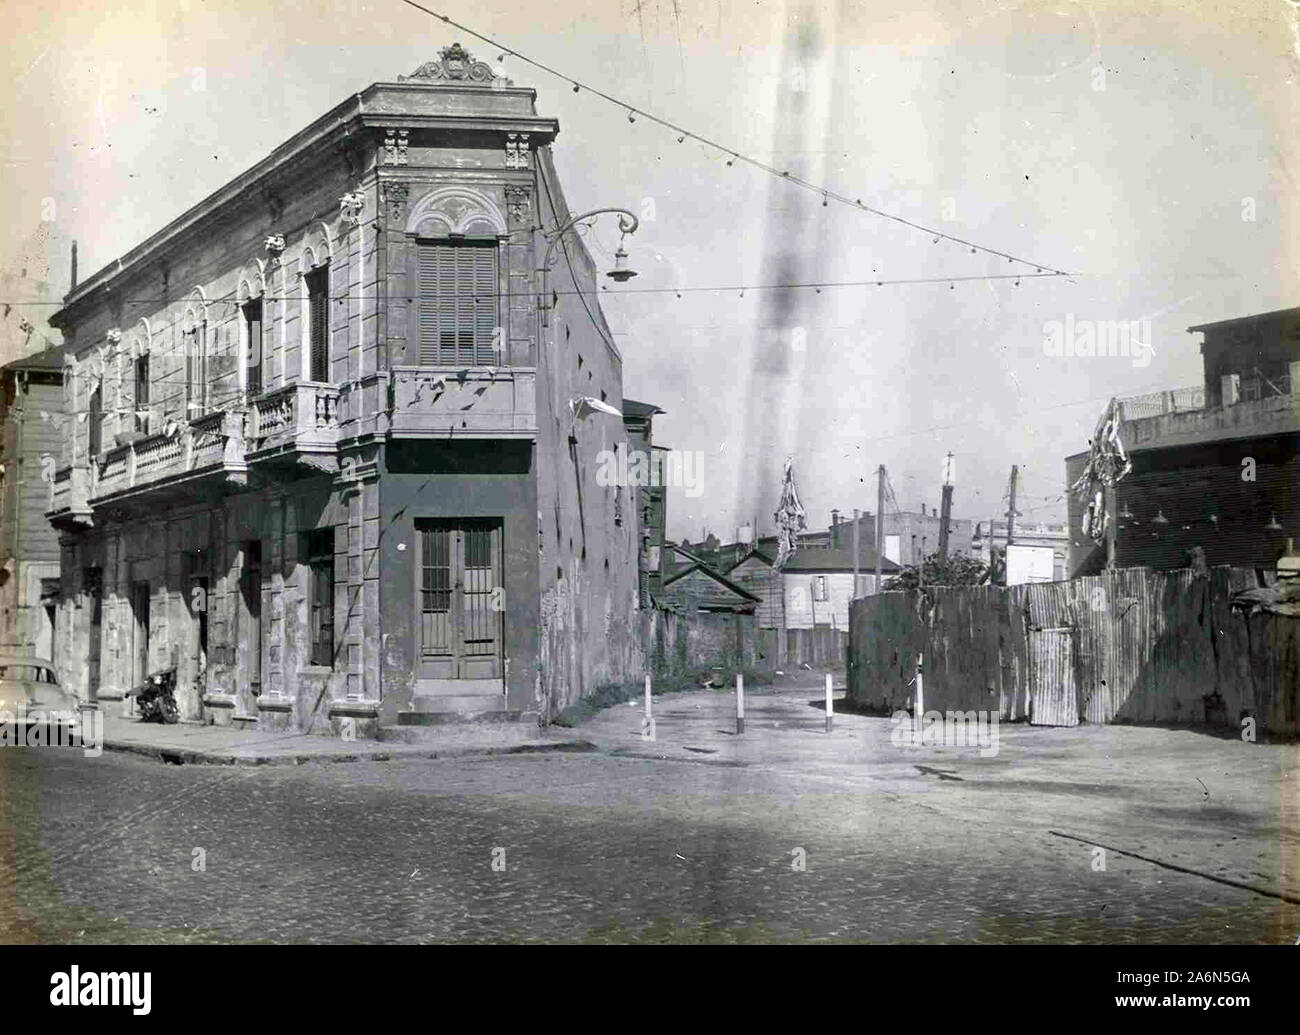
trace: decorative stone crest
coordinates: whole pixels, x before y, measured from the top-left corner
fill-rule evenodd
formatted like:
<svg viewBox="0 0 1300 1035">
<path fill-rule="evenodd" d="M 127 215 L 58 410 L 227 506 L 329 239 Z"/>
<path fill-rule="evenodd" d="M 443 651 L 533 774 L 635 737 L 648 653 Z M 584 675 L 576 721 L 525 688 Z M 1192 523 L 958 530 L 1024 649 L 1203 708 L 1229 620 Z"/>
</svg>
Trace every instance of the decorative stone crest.
<svg viewBox="0 0 1300 1035">
<path fill-rule="evenodd" d="M 409 131 L 405 129 L 387 129 L 385 136 L 385 148 L 386 164 L 392 164 L 403 165 L 408 164 L 408 143 Z"/>
<path fill-rule="evenodd" d="M 489 64 L 476 60 L 458 43 L 439 50 L 439 59 L 421 65 L 409 76 L 398 76 L 399 82 L 422 80 L 461 82 L 490 86 L 502 79 L 507 86 L 511 81 L 495 74 Z"/>
<path fill-rule="evenodd" d="M 530 208 L 530 189 L 524 186 L 511 184 L 504 187 L 509 216 L 515 221 L 522 221 L 526 218 Z"/>
<path fill-rule="evenodd" d="M 283 234 L 274 234 L 266 237 L 264 243 L 265 249 L 271 256 L 273 260 L 278 258 L 283 252 L 286 246 L 285 238 Z"/>
<path fill-rule="evenodd" d="M 360 191 L 354 191 L 345 194 L 339 198 L 340 208 L 340 215 L 347 226 L 354 228 L 360 225 L 362 211 L 364 207 L 364 194 Z"/>
<path fill-rule="evenodd" d="M 111 345 L 116 345 L 120 343 L 122 336 L 120 328 L 115 327 L 110 329 L 106 332 L 107 342 Z"/>
<path fill-rule="evenodd" d="M 508 133 L 507 136 L 505 164 L 507 168 L 524 169 L 529 168 L 529 133 Z"/>
<path fill-rule="evenodd" d="M 383 185 L 384 198 L 388 211 L 389 220 L 392 225 L 399 226 L 404 224 L 409 193 L 409 184 L 403 182 L 385 181 Z"/>
</svg>

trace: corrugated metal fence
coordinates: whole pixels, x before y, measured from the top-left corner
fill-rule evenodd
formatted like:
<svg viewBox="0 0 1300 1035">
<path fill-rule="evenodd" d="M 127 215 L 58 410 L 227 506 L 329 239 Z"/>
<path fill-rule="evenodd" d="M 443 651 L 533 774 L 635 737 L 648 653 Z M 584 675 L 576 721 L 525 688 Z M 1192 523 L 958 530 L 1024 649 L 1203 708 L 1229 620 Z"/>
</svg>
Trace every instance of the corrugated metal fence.
<svg viewBox="0 0 1300 1035">
<path fill-rule="evenodd" d="M 1242 716 L 1254 716 L 1261 731 L 1300 734 L 1300 619 L 1263 612 L 1251 615 L 1229 608 L 1231 592 L 1258 584 L 1252 570 L 1218 567 L 1198 579 L 1190 570 L 1158 572 L 1143 568 L 1110 571 L 1095 577 L 1006 588 L 978 586 L 889 593 L 855 600 L 851 607 L 848 684 L 850 700 L 866 707 L 910 710 L 917 655 L 924 654 L 924 705 L 927 710 L 998 710 L 1003 720 L 1025 720 L 1044 725 L 1073 725 L 1079 722 L 1187 722 L 1239 727 Z"/>
</svg>

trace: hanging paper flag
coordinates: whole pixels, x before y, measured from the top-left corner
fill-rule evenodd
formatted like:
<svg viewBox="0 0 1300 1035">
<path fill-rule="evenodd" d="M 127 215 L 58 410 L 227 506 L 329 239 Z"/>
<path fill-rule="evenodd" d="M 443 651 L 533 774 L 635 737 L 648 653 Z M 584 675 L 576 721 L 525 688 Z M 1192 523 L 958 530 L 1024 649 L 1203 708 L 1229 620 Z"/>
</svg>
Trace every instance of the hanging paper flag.
<svg viewBox="0 0 1300 1035">
<path fill-rule="evenodd" d="M 780 570 L 797 549 L 797 534 L 806 528 L 806 516 L 799 499 L 793 476 L 793 457 L 786 457 L 782 493 L 778 508 L 774 515 L 778 530 L 779 544 L 776 566 Z"/>
<path fill-rule="evenodd" d="M 593 413 L 598 412 L 615 416 L 622 417 L 621 411 L 606 402 L 590 397 L 578 397 L 571 400 L 570 405 L 571 411 L 575 420 L 584 419 Z"/>
<path fill-rule="evenodd" d="M 1104 505 L 1104 489 L 1112 488 L 1132 470 L 1132 461 L 1128 458 L 1119 434 L 1123 419 L 1122 407 L 1118 399 L 1113 398 L 1099 419 L 1092 439 L 1089 458 L 1081 475 L 1071 487 L 1078 499 L 1089 501 L 1082 523 L 1082 531 L 1095 541 L 1102 542 L 1111 521 Z"/>
</svg>

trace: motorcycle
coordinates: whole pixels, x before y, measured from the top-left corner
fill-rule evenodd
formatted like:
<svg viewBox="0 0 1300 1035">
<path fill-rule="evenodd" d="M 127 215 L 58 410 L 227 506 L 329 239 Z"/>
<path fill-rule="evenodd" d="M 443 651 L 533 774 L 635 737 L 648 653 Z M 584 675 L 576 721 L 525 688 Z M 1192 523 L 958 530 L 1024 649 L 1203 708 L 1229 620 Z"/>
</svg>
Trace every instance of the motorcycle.
<svg viewBox="0 0 1300 1035">
<path fill-rule="evenodd" d="M 131 692 L 136 698 L 140 721 L 173 724 L 179 722 L 179 711 L 174 695 L 176 684 L 176 669 L 172 668 L 152 675 L 143 686 L 135 688 Z"/>
</svg>

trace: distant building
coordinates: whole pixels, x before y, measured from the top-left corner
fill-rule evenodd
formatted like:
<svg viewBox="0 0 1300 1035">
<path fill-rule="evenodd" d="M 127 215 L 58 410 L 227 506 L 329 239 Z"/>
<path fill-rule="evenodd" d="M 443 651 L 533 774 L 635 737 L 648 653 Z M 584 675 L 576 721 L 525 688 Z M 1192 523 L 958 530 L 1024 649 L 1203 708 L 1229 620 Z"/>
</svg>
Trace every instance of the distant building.
<svg viewBox="0 0 1300 1035">
<path fill-rule="evenodd" d="M 749 590 L 737 584 L 680 546 L 669 545 L 666 549 L 676 560 L 657 593 L 646 651 L 657 674 L 680 677 L 704 669 L 749 669 L 760 663 L 756 657 L 756 631 L 755 611 L 761 599 Z"/>
<path fill-rule="evenodd" d="M 657 597 L 665 603 L 689 610 L 729 612 L 753 616 L 762 599 L 754 592 L 736 583 L 701 560 L 678 548 L 672 548 L 683 563 L 665 581 Z"/>
<path fill-rule="evenodd" d="M 904 567 L 917 564 L 922 557 L 935 554 L 939 548 L 941 516 L 936 509 L 928 510 L 923 503 L 918 512 L 894 511 L 885 513 L 882 556 Z M 810 535 L 807 541 L 810 546 L 851 546 L 854 524 L 851 518 L 843 519 L 839 510 L 832 512 L 832 524 L 828 530 Z M 949 517 L 949 556 L 971 556 L 974 522 L 968 519 Z M 858 518 L 859 542 L 874 549 L 876 534 L 876 518 L 873 512 L 864 512 Z"/>
<path fill-rule="evenodd" d="M 1085 502 L 1069 495 L 1070 576 L 1089 574 L 1106 566 L 1169 569 L 1188 566 L 1188 550 L 1201 546 L 1208 564 L 1271 569 L 1285 551 L 1287 538 L 1300 535 L 1300 307 L 1188 327 L 1189 332 L 1204 333 L 1202 385 L 1119 400 L 1122 418 L 1118 436 L 1132 463 L 1132 471 L 1105 494 L 1106 534 L 1097 542 L 1082 531 Z M 1082 472 L 1090 454 L 1082 452 L 1066 458 L 1067 484 L 1072 484 Z"/>
<path fill-rule="evenodd" d="M 849 600 L 875 593 L 876 551 L 867 545 L 859 545 L 856 593 L 854 585 L 854 562 L 851 546 L 799 548 L 782 569 L 776 570 L 774 542 L 770 549 L 751 549 L 726 572 L 730 580 L 761 598 L 756 612 L 760 634 L 758 650 L 776 665 L 805 663 L 814 664 L 838 663 L 847 640 Z M 888 559 L 881 559 L 882 579 L 897 573 L 901 567 Z"/>
<path fill-rule="evenodd" d="M 632 461 L 632 453 L 640 453 L 645 457 L 645 469 L 651 473 L 650 484 L 632 486 L 634 514 L 639 520 L 641 536 L 638 553 L 639 583 L 642 609 L 649 609 L 652 597 L 662 588 L 663 577 L 666 518 L 666 488 L 663 477 L 665 448 L 653 446 L 653 416 L 666 412 L 657 406 L 623 397 L 623 422 L 628 434 L 629 466 Z"/>
<path fill-rule="evenodd" d="M 0 650 L 18 650 L 53 659 L 60 566 L 58 535 L 43 516 L 49 505 L 55 460 L 60 448 L 63 413 L 63 350 L 55 348 L 10 362 L 0 370 L 0 626 Z"/>
<path fill-rule="evenodd" d="M 1014 526 L 1013 543 L 1023 546 L 1047 548 L 1052 551 L 1052 581 L 1060 581 L 1068 578 L 1068 564 L 1070 544 L 1070 532 L 1068 524 L 1022 523 L 1018 521 Z M 1001 550 L 1005 548 L 1007 540 L 1007 526 L 1005 521 L 976 522 L 971 542 L 969 554 L 987 565 L 992 563 L 991 553 L 994 548 Z"/>
</svg>

